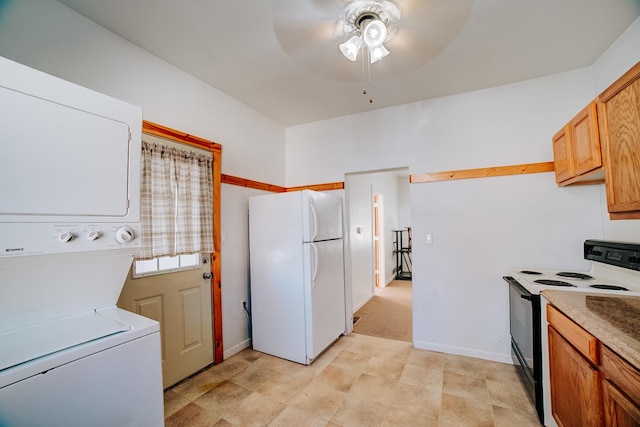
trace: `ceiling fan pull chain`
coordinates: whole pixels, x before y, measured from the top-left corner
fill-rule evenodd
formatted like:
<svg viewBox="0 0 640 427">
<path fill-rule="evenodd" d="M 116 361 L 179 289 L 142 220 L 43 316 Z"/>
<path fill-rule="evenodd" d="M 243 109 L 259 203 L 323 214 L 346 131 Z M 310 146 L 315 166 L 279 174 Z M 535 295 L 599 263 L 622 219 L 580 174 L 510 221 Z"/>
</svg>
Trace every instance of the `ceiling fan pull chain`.
<svg viewBox="0 0 640 427">
<path fill-rule="evenodd" d="M 370 52 L 368 48 L 362 48 L 362 69 L 363 85 L 362 94 L 367 96 L 367 89 L 371 84 L 371 69 Z M 373 103 L 373 98 L 369 96 L 369 103 Z"/>
<path fill-rule="evenodd" d="M 371 53 L 369 48 L 365 49 L 367 53 L 367 58 L 366 62 L 367 66 L 367 85 L 371 87 Z M 373 98 L 369 96 L 369 103 L 373 103 Z M 364 54 L 363 57 L 365 56 Z"/>
<path fill-rule="evenodd" d="M 363 95 L 367 95 L 367 90 L 366 71 L 366 64 L 365 66 L 366 60 L 366 54 L 363 52 L 365 51 L 363 48 L 362 53 L 362 83 L 363 87 L 362 91 Z"/>
</svg>

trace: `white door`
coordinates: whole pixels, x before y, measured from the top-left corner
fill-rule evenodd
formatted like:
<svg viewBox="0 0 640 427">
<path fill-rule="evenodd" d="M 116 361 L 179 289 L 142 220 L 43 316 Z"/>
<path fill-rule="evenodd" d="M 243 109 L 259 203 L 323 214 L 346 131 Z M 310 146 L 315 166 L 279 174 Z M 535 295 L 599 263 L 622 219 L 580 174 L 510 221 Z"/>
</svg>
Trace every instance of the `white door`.
<svg viewBox="0 0 640 427">
<path fill-rule="evenodd" d="M 163 387 L 166 388 L 174 384 L 213 363 L 212 313 L 211 298 L 211 280 L 202 276 L 211 273 L 211 263 L 208 254 L 200 254 L 200 268 L 191 269 L 136 278 L 132 275 L 133 267 L 126 281 L 118 303 L 119 307 L 158 321 L 160 325 L 163 375 Z"/>
<path fill-rule="evenodd" d="M 306 286 L 305 286 L 307 306 L 311 310 L 307 314 L 307 356 L 313 359 L 338 337 L 345 332 L 345 299 L 343 249 L 343 243 L 341 239 L 304 244 Z"/>
</svg>

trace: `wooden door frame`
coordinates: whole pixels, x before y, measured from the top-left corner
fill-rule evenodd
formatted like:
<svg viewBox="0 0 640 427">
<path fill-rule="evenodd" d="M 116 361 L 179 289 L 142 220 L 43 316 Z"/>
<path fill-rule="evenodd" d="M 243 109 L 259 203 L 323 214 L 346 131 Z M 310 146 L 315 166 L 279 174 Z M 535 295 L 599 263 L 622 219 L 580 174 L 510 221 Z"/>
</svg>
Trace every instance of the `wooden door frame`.
<svg viewBox="0 0 640 427">
<path fill-rule="evenodd" d="M 380 271 L 380 241 L 379 218 L 379 211 L 380 213 L 379 204 L 379 193 L 373 193 L 372 203 L 373 211 L 373 230 L 372 237 L 373 241 L 374 263 L 374 282 L 375 288 L 381 288 Z"/>
<path fill-rule="evenodd" d="M 202 138 L 144 120 L 141 132 L 164 138 L 198 148 L 207 150 L 212 153 L 213 161 L 213 232 L 214 252 L 210 254 L 211 258 L 211 268 L 213 275 L 211 283 L 212 312 L 214 352 L 214 364 L 223 362 L 222 312 L 221 287 L 221 223 L 220 219 L 221 213 L 220 201 L 221 181 L 221 167 L 222 145 Z"/>
</svg>

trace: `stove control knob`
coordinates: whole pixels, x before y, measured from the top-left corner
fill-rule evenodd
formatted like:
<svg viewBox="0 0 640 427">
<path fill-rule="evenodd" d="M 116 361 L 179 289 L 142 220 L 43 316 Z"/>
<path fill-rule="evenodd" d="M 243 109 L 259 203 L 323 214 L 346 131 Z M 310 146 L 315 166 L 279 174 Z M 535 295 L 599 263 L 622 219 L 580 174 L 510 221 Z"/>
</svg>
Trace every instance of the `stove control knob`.
<svg viewBox="0 0 640 427">
<path fill-rule="evenodd" d="M 74 235 L 73 233 L 69 232 L 62 232 L 58 237 L 59 241 L 64 242 L 62 243 L 67 243 L 73 240 L 75 236 Z"/>
<path fill-rule="evenodd" d="M 640 260 L 637 256 L 630 256 L 628 260 L 631 263 L 638 263 Z"/>
<path fill-rule="evenodd" d="M 120 244 L 126 244 L 131 242 L 136 238 L 135 233 L 133 229 L 131 227 L 127 226 L 121 226 L 123 227 L 119 227 L 116 231 L 116 241 Z"/>
<path fill-rule="evenodd" d="M 92 231 L 87 234 L 87 236 L 88 240 L 93 241 L 97 240 L 101 237 L 101 233 L 98 231 Z"/>
</svg>

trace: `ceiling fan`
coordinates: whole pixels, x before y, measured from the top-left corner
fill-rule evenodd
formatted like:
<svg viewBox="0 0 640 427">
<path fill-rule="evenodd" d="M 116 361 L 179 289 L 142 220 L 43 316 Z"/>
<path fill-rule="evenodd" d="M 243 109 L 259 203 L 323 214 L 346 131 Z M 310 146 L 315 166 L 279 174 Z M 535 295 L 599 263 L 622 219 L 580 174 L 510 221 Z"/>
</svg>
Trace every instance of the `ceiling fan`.
<svg viewBox="0 0 640 427">
<path fill-rule="evenodd" d="M 473 0 L 273 0 L 273 26 L 276 37 L 283 50 L 295 61 L 311 71 L 332 79 L 344 81 L 357 81 L 363 79 L 363 73 L 378 79 L 396 76 L 421 67 L 433 59 L 449 45 L 463 29 L 473 6 Z"/>
</svg>

